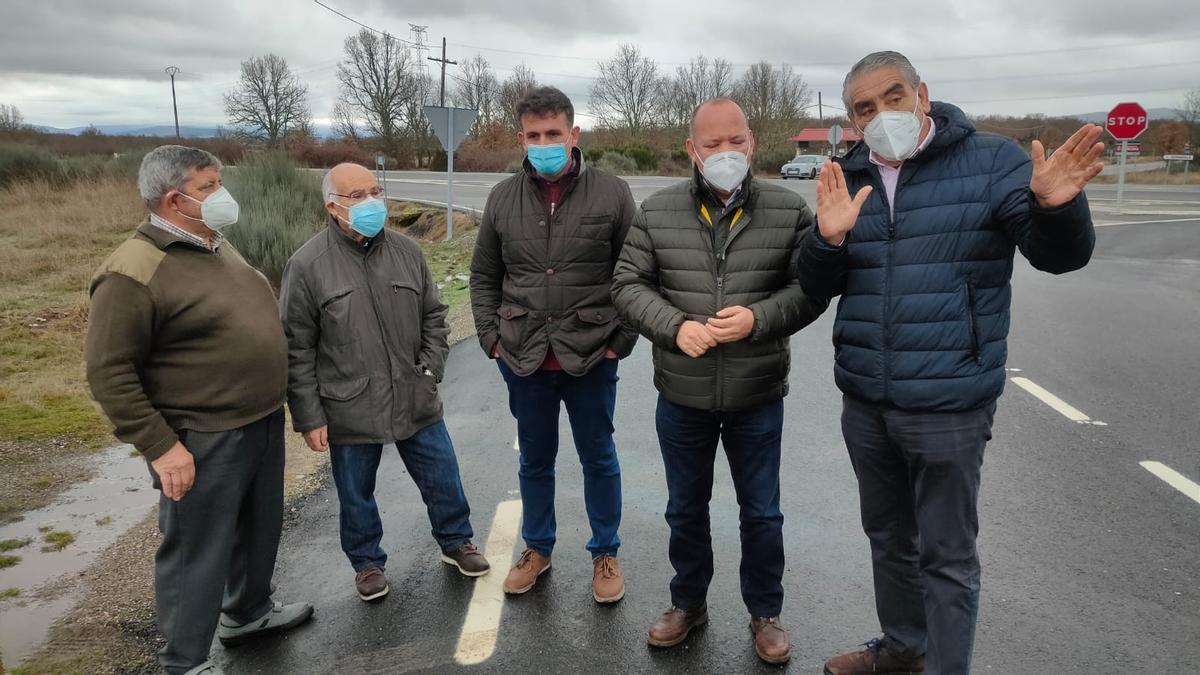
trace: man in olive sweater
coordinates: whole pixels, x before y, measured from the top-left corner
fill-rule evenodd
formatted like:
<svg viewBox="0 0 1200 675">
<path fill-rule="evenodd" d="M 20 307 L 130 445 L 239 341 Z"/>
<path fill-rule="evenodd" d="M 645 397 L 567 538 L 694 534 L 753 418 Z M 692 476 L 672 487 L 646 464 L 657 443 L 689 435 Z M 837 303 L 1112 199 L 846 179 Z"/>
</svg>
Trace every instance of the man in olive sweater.
<svg viewBox="0 0 1200 675">
<path fill-rule="evenodd" d="M 287 380 L 287 347 L 270 284 L 221 236 L 221 229 L 238 221 L 238 205 L 221 185 L 220 160 L 206 151 L 168 144 L 146 154 L 139 171 L 139 189 L 150 210 L 149 218 L 97 270 L 90 286 L 91 306 L 85 353 L 90 390 L 114 426 L 117 438 L 133 445 L 147 458 L 155 488 L 162 491 L 158 519 L 163 538 L 156 557 L 155 584 L 159 627 L 167 642 L 158 655 L 166 673 L 217 673 L 221 670 L 207 659 L 214 631 L 227 646 L 301 624 L 313 614 L 309 603 L 279 604 L 271 600 L 271 581 L 281 529 L 284 461 L 283 412 Z"/>
</svg>

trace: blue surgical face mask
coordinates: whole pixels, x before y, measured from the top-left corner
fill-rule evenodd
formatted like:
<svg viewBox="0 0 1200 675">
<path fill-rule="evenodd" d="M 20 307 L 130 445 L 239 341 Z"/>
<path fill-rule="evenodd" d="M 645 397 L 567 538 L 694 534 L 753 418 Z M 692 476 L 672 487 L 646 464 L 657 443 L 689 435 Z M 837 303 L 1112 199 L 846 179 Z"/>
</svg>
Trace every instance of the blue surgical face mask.
<svg viewBox="0 0 1200 675">
<path fill-rule="evenodd" d="M 339 219 L 347 222 L 352 230 L 368 238 L 372 238 L 381 232 L 385 224 L 388 211 L 386 204 L 375 197 L 368 197 L 362 201 L 350 207 L 338 204 L 348 211 L 349 221 L 338 216 Z"/>
<path fill-rule="evenodd" d="M 565 143 L 542 145 L 527 145 L 527 152 L 528 159 L 536 172 L 544 176 L 555 176 L 562 172 L 567 165 L 569 159 Z"/>
</svg>

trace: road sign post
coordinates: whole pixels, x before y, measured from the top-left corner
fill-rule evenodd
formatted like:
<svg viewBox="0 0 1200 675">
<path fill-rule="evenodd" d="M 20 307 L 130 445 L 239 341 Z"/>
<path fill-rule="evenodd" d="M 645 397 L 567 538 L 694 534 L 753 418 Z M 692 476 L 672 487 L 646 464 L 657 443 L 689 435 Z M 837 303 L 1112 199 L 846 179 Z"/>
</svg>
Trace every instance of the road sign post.
<svg viewBox="0 0 1200 675">
<path fill-rule="evenodd" d="M 439 106 L 424 106 L 424 112 L 447 156 L 447 227 L 446 242 L 453 238 L 453 169 L 454 153 L 456 149 L 467 137 L 476 117 L 477 110 Z"/>
<path fill-rule="evenodd" d="M 843 129 L 839 124 L 830 128 L 827 135 L 827 139 L 831 146 L 831 157 L 837 156 L 837 147 L 842 141 L 844 137 L 844 133 Z"/>
<path fill-rule="evenodd" d="M 1148 128 L 1148 116 L 1144 108 L 1136 102 L 1124 102 L 1116 105 L 1107 115 L 1105 127 L 1113 139 L 1121 142 L 1119 165 L 1119 173 L 1117 195 L 1117 212 L 1122 211 L 1126 166 L 1126 158 L 1128 151 L 1128 142 L 1135 139 Z"/>
</svg>

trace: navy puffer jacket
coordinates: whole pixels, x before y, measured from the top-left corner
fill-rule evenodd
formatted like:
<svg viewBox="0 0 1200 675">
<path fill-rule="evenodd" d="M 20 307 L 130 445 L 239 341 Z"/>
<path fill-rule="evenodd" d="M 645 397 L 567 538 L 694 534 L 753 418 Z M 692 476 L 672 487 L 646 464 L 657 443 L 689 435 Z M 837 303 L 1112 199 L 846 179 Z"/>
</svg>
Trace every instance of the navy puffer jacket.
<svg viewBox="0 0 1200 675">
<path fill-rule="evenodd" d="M 859 400 L 904 410 L 945 412 L 971 410 L 991 403 L 1004 389 L 1014 252 L 1018 247 L 1036 269 L 1058 274 L 1079 269 L 1089 262 L 1096 237 L 1084 194 L 1056 209 L 1039 208 L 1029 189 L 1032 166 L 1029 156 L 1010 139 L 977 131 L 958 107 L 934 101 L 930 112 L 936 126 L 931 144 L 901 166 L 892 216 L 878 168 L 869 161 L 869 149 L 861 142 L 840 159 L 851 194 L 867 184 L 874 187 L 843 247 L 831 247 L 812 228 L 797 251 L 797 272 L 803 290 L 816 300 L 841 295 L 834 328 L 835 380 L 842 392 Z"/>
</svg>

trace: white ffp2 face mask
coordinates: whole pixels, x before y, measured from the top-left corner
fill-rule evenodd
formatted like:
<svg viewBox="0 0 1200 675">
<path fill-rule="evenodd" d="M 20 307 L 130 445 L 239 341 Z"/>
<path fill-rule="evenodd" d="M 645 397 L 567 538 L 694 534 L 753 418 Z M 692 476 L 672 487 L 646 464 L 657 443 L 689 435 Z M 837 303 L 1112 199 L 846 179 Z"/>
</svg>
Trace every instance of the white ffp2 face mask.
<svg viewBox="0 0 1200 675">
<path fill-rule="evenodd" d="M 744 153 L 736 151 L 728 151 L 713 154 L 704 160 L 701 172 L 704 178 L 717 189 L 726 192 L 733 192 L 744 180 L 749 170 L 749 163 L 748 156 Z"/>
<path fill-rule="evenodd" d="M 888 161 L 903 161 L 914 155 L 918 145 L 923 120 L 917 113 L 921 102 L 918 95 L 916 106 L 912 112 L 900 111 L 883 111 L 877 114 L 863 131 L 863 139 L 871 150 Z"/>
<path fill-rule="evenodd" d="M 201 201 L 182 192 L 177 193 L 201 205 L 201 221 L 210 229 L 217 232 L 237 222 L 240 211 L 239 206 L 232 196 L 225 188 L 221 187 Z M 184 217 L 194 220 L 196 219 L 180 212 Z"/>
</svg>

